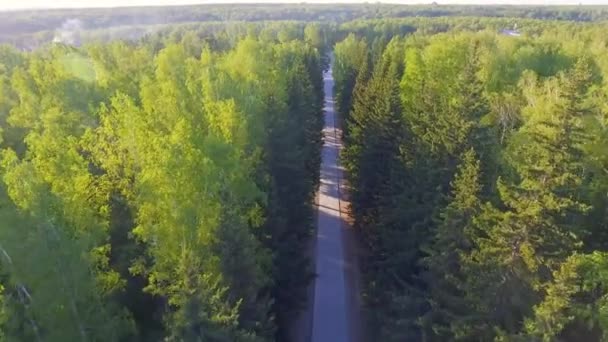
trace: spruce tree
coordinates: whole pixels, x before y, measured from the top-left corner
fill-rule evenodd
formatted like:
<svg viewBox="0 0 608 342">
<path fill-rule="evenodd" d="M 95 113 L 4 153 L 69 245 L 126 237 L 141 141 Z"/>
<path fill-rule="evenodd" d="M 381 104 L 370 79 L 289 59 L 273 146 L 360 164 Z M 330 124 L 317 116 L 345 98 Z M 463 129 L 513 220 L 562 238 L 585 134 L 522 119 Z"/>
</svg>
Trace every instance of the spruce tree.
<svg viewBox="0 0 608 342">
<path fill-rule="evenodd" d="M 558 269 L 562 261 L 580 246 L 580 234 L 585 231 L 575 223 L 589 206 L 577 199 L 577 192 L 582 180 L 581 147 L 585 140 L 581 124 L 584 114 L 583 101 L 589 82 L 589 69 L 585 61 L 580 60 L 570 71 L 553 80 L 563 95 L 549 107 L 553 110 L 549 113 L 530 112 L 532 118 L 518 133 L 530 138 L 525 145 L 518 145 L 518 152 L 513 160 L 519 177 L 515 185 L 500 180 L 498 186 L 501 199 L 507 210 L 501 213 L 494 209 L 486 209 L 477 220 L 478 229 L 484 233 L 475 240 L 475 247 L 467 261 L 469 275 L 466 286 L 470 298 L 477 298 L 475 304 L 483 315 L 489 317 L 490 326 L 483 328 L 487 333 L 491 330 L 503 331 L 505 335 L 516 334 L 522 327 L 523 318 L 532 314 L 532 306 L 542 300 L 542 287 L 552 279 L 552 272 Z M 531 111 L 539 107 L 529 107 Z"/>
<path fill-rule="evenodd" d="M 479 196 L 481 192 L 480 176 L 480 164 L 473 149 L 463 154 L 452 184 L 448 204 L 441 212 L 437 218 L 437 226 L 433 232 L 433 237 L 428 247 L 424 252 L 428 255 L 421 261 L 426 268 L 424 279 L 427 285 L 427 291 L 431 309 L 422 319 L 423 326 L 428 332 L 427 337 L 431 340 L 450 340 L 458 338 L 463 321 L 472 308 L 467 305 L 461 285 L 466 275 L 461 265 L 461 256 L 470 252 L 472 241 L 470 234 L 474 232 L 471 228 L 471 223 L 482 207 Z"/>
</svg>

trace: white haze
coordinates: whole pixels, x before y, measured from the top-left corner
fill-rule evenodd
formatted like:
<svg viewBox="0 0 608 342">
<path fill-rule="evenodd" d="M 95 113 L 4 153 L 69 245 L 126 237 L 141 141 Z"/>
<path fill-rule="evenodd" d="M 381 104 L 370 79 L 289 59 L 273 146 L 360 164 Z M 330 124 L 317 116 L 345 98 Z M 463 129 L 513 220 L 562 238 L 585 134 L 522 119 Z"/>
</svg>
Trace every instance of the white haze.
<svg viewBox="0 0 608 342">
<path fill-rule="evenodd" d="M 81 20 L 77 19 L 67 19 L 62 25 L 56 32 L 52 42 L 56 43 L 60 43 L 72 45 L 80 45 L 80 32 L 84 29 Z"/>
<path fill-rule="evenodd" d="M 76 8 L 99 7 L 149 6 L 180 5 L 193 4 L 241 3 L 302 3 L 303 1 L 299 0 L 252 0 L 212 0 L 214 1 L 194 0 L 0 0 L 0 10 L 7 10 L 41 8 Z M 436 2 L 440 4 L 498 4 L 521 5 L 591 5 L 608 4 L 608 0 L 488 0 L 437 0 Z M 362 3 L 367 1 L 359 0 L 315 0 L 311 1 L 304 1 L 309 3 Z M 434 1 L 416 0 L 389 0 L 380 2 L 391 3 L 414 4 L 428 4 Z M 370 3 L 376 2 L 371 0 Z"/>
</svg>

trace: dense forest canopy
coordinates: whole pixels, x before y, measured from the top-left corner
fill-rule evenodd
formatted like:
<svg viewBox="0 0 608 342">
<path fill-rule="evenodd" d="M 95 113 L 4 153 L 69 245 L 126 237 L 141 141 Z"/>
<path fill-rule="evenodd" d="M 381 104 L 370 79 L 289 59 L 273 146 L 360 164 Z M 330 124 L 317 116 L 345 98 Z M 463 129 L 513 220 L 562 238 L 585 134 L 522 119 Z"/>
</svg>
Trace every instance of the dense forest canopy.
<svg viewBox="0 0 608 342">
<path fill-rule="evenodd" d="M 252 341 L 282 339 L 288 318 L 299 310 L 313 268 L 303 252 L 312 228 L 312 199 L 318 178 L 322 93 L 320 54 L 311 42 L 289 38 L 279 42 L 275 37 L 264 39 L 242 36 L 220 50 L 194 39 L 158 46 L 117 42 L 75 48 L 59 44 L 27 54 L 5 47 L 1 50 L 0 109 L 2 140 L 0 203 L 0 280 L 3 287 L 0 331 L 8 341 L 117 341 L 121 340 L 220 341 Z"/>
<path fill-rule="evenodd" d="M 0 46 L 0 341 L 287 341 L 289 326 L 307 302 L 307 288 L 314 275 L 308 250 L 314 227 L 314 196 L 318 186 L 323 119 L 323 72 L 332 62 L 336 106 L 344 131 L 342 161 L 345 166 L 360 257 L 368 341 L 603 341 L 608 339 L 608 156 L 608 34 L 606 7 L 559 7 L 339 5 L 281 5 L 214 6 L 0 12 L 0 40 L 13 44 Z"/>
<path fill-rule="evenodd" d="M 365 251 L 362 263 L 371 341 L 604 341 L 608 339 L 606 270 L 608 245 L 605 232 L 608 177 L 606 165 L 606 97 L 608 93 L 608 40 L 605 23 L 590 24 L 503 18 L 417 18 L 413 20 L 389 19 L 345 23 L 340 29 L 353 32 L 335 44 L 336 102 L 345 126 L 345 151 L 342 155 L 351 187 L 352 212 L 359 237 Z"/>
</svg>

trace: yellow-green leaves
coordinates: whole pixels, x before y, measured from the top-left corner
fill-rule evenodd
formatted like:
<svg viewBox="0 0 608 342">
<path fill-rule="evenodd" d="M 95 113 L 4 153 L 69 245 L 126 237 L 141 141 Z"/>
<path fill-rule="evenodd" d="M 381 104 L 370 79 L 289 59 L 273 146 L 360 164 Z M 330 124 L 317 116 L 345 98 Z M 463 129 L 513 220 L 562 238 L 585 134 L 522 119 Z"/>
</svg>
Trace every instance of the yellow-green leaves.
<svg viewBox="0 0 608 342">
<path fill-rule="evenodd" d="M 303 35 L 303 24 L 279 24 L 270 29 L 271 39 L 242 38 L 244 26 L 254 34 L 260 25 L 238 25 L 204 42 L 194 30 L 139 42 L 115 42 L 76 48 L 58 44 L 17 58 L 0 48 L 0 130 L 3 134 L 0 175 L 0 241 L 14 260 L 12 265 L 2 264 L 1 284 L 16 284 L 9 290 L 11 298 L 22 297 L 11 310 L 21 322 L 15 340 L 74 341 L 110 341 L 160 338 L 169 341 L 258 341 L 274 339 L 276 320 L 288 318 L 304 296 L 311 269 L 304 253 L 312 218 L 311 200 L 317 180 L 321 127 L 322 85 L 319 55 L 310 43 L 321 44 L 319 33 L 309 31 L 309 43 L 296 40 Z"/>
</svg>

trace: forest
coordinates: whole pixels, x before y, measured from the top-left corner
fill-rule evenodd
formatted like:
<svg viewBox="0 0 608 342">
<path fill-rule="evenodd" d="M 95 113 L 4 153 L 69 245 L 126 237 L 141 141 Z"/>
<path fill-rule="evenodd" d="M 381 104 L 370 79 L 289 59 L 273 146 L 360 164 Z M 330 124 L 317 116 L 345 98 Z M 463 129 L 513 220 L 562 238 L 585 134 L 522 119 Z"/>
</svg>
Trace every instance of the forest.
<svg viewBox="0 0 608 342">
<path fill-rule="evenodd" d="M 0 283 L 2 287 L 1 341 L 263 341 L 281 337 L 283 324 L 299 308 L 304 289 L 312 275 L 311 262 L 300 253 L 312 230 L 312 200 L 318 179 L 322 94 L 321 75 L 322 63 L 316 46 L 302 40 L 267 40 L 244 36 L 229 47 L 214 49 L 198 40 L 156 46 L 121 42 L 78 48 L 57 44 L 26 54 L 6 47 L 1 50 L 0 107 L 2 141 L 0 203 Z"/>
<path fill-rule="evenodd" d="M 377 2 L 328 4 L 300 2 L 302 3 L 248 4 L 212 4 L 181 6 L 71 9 L 0 11 L 0 43 L 7 43 L 26 50 L 32 50 L 52 41 L 67 41 L 72 45 L 79 45 L 83 42 L 104 41 L 119 39 L 136 41 L 146 36 L 174 30 L 177 25 L 208 26 L 223 29 L 227 23 L 233 23 L 242 28 L 244 23 L 275 23 L 279 21 L 325 23 L 336 28 L 340 24 L 356 20 L 399 18 L 491 17 L 500 18 L 545 19 L 579 22 L 595 22 L 608 20 L 608 6 L 563 6 L 453 5 L 446 4 L 416 5 L 393 4 Z"/>
<path fill-rule="evenodd" d="M 608 341 L 608 229 L 608 79 L 608 11 L 603 7 L 564 7 L 341 5 L 326 13 L 327 6 L 302 4 L 277 6 L 253 5 L 246 12 L 219 5 L 209 12 L 198 7 L 174 8 L 163 17 L 150 14 L 163 9 L 143 8 L 140 30 L 126 24 L 138 15 L 134 8 L 111 13 L 101 9 L 0 13 L 0 40 L 11 44 L 0 46 L 0 341 L 289 341 L 289 327 L 306 306 L 308 288 L 316 274 L 308 249 L 315 230 L 315 195 L 319 185 L 323 120 L 323 71 L 332 67 L 336 108 L 343 130 L 342 163 L 345 169 L 360 267 L 366 341 Z M 85 23 L 85 29 L 60 26 L 73 18 Z"/>
<path fill-rule="evenodd" d="M 606 234 L 608 177 L 606 159 L 607 144 L 608 46 L 605 23 L 589 24 L 550 21 L 518 20 L 517 35 L 506 34 L 497 27 L 510 28 L 503 19 L 471 18 L 420 19 L 417 31 L 404 35 L 385 34 L 399 28 L 400 21 L 380 20 L 345 24 L 354 31 L 335 45 L 336 102 L 344 125 L 345 150 L 342 155 L 351 189 L 352 211 L 359 240 L 363 247 L 362 268 L 370 341 L 608 341 L 608 240 Z"/>
</svg>

